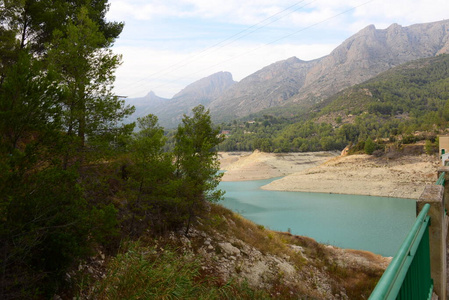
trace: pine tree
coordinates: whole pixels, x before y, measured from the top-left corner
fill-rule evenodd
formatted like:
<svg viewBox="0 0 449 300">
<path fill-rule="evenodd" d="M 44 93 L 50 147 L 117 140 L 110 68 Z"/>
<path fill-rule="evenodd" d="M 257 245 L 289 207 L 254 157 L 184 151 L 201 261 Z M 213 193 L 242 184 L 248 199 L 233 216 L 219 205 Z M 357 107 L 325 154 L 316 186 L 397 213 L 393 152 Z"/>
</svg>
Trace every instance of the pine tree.
<svg viewBox="0 0 449 300">
<path fill-rule="evenodd" d="M 176 167 L 176 173 L 178 177 L 183 179 L 183 185 L 179 192 L 184 201 L 184 205 L 187 217 L 186 234 L 188 234 L 189 229 L 197 214 L 206 207 L 207 202 L 215 202 L 221 200 L 223 195 L 222 191 L 216 189 L 223 174 L 219 174 L 219 165 L 218 156 L 216 148 L 224 139 L 219 133 L 219 129 L 213 127 L 209 112 L 205 110 L 204 106 L 200 105 L 192 109 L 193 115 L 191 118 L 185 114 L 182 123 L 178 127 L 175 137 L 176 143 L 174 151 Z"/>
</svg>

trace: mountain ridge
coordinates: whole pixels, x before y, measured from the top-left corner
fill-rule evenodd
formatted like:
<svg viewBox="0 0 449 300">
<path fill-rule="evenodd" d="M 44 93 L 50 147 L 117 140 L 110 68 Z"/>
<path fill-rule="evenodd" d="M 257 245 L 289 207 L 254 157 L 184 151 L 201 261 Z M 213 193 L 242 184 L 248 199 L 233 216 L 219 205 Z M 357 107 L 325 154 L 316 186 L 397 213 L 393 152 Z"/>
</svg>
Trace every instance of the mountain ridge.
<svg viewBox="0 0 449 300">
<path fill-rule="evenodd" d="M 384 29 L 376 29 L 374 25 L 369 25 L 344 41 L 328 55 L 312 61 L 305 62 L 301 61 L 310 67 L 306 73 L 293 72 L 289 74 L 288 79 L 295 79 L 297 92 L 289 98 L 279 103 L 281 107 L 290 104 L 295 104 L 306 108 L 338 92 L 345 88 L 365 81 L 393 67 L 416 59 L 428 57 L 443 53 L 449 53 L 449 20 L 419 24 L 403 27 L 395 23 Z M 231 91 L 236 90 L 248 90 L 252 87 L 245 86 L 242 80 L 222 96 L 211 103 L 211 113 L 220 121 L 244 116 L 255 112 L 254 106 L 251 102 L 251 98 L 240 100 L 238 105 L 239 110 L 225 117 L 222 111 L 219 115 L 212 108 L 219 107 L 226 111 L 226 106 L 220 104 L 225 102 L 229 106 L 238 99 Z M 260 110 L 272 107 L 273 100 L 280 94 L 263 95 L 259 93 L 258 98 Z M 280 65 L 285 61 L 281 61 L 264 68 L 244 79 L 248 81 L 259 72 L 276 64 Z M 271 86 L 270 80 L 266 80 L 264 86 Z M 284 87 L 285 91 L 291 88 Z M 282 92 L 281 87 L 277 91 Z"/>
<path fill-rule="evenodd" d="M 184 114 L 188 114 L 194 106 L 201 104 L 210 110 L 214 122 L 221 122 L 243 117 L 272 108 L 293 107 L 297 110 L 306 110 L 343 89 L 363 82 L 391 68 L 413 60 L 429 57 L 444 53 L 449 53 L 449 19 L 430 23 L 416 24 L 404 27 L 395 23 L 384 29 L 378 29 L 373 25 L 367 26 L 344 41 L 329 54 L 320 58 L 308 61 L 293 57 L 273 63 L 236 82 L 228 72 L 219 72 L 191 84 L 161 105 L 149 104 L 145 112 L 158 115 L 161 125 L 174 128 Z M 139 109 L 138 115 L 143 117 L 143 110 Z"/>
<path fill-rule="evenodd" d="M 173 128 L 177 126 L 181 120 L 184 114 L 189 114 L 192 108 L 200 104 L 208 106 L 210 102 L 225 90 L 236 83 L 233 79 L 231 73 L 227 72 L 218 72 L 201 79 L 187 86 L 170 99 L 158 97 L 154 92 L 151 92 L 144 97 L 139 98 L 127 99 L 125 103 L 136 106 L 136 112 L 125 121 L 132 122 L 141 117 L 151 114 L 158 116 L 160 124 L 164 127 Z"/>
</svg>

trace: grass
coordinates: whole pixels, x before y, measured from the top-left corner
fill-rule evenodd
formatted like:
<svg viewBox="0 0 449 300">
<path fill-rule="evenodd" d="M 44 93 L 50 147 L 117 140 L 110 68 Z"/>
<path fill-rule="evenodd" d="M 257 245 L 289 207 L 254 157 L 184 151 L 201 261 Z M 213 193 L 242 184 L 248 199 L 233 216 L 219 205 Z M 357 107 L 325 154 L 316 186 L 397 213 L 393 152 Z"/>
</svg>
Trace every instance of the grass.
<svg viewBox="0 0 449 300">
<path fill-rule="evenodd" d="M 339 294 L 342 290 L 351 299 L 363 299 L 368 297 L 382 273 L 381 268 L 371 269 L 353 264 L 344 267 L 338 264 L 331 249 L 307 237 L 300 237 L 285 233 L 274 232 L 254 223 L 219 205 L 211 205 L 209 213 L 201 218 L 195 228 L 213 239 L 231 241 L 234 247 L 243 247 L 238 240 L 266 255 L 286 259 L 296 270 L 294 278 L 281 272 L 270 279 L 264 279 L 264 287 L 251 287 L 242 277 L 243 261 L 236 263 L 234 273 L 229 280 L 225 281 L 219 277 L 216 267 L 212 262 L 197 254 L 197 250 L 204 245 L 204 237 L 189 237 L 190 245 L 187 249 L 180 241 L 180 238 L 146 236 L 137 241 L 131 241 L 123 244 L 118 254 L 109 258 L 105 268 L 106 272 L 102 279 L 96 281 L 92 280 L 80 292 L 80 298 L 99 299 L 323 299 L 322 284 L 330 287 L 332 295 Z M 303 248 L 302 254 L 294 251 L 290 245 L 297 245 Z M 219 246 L 214 251 L 220 251 Z"/>
<path fill-rule="evenodd" d="M 268 295 L 262 291 L 253 290 L 245 283 L 238 284 L 232 281 L 224 282 L 214 275 L 202 272 L 201 261 L 191 253 L 180 253 L 173 249 L 164 249 L 157 246 L 149 247 L 143 245 L 139 242 L 129 242 L 116 257 L 111 260 L 108 265 L 108 271 L 104 279 L 96 283 L 87 297 L 95 299 L 195 299 L 269 299 Z"/>
<path fill-rule="evenodd" d="M 207 230 L 212 228 L 223 234 L 237 238 L 263 252 L 261 253 L 275 255 L 281 257 L 288 255 L 291 261 L 300 272 L 306 272 L 312 267 L 317 269 L 326 274 L 333 291 L 337 293 L 342 290 L 345 290 L 350 299 L 367 299 L 383 272 L 383 268 L 376 268 L 372 269 L 361 265 L 341 266 L 335 262 L 335 255 L 331 249 L 325 245 L 321 244 L 310 238 L 306 237 L 295 236 L 288 233 L 276 232 L 265 229 L 264 226 L 258 225 L 219 205 L 212 206 L 210 214 L 216 219 L 221 217 L 223 221 L 215 226 L 208 224 L 201 229 Z M 288 245 L 294 245 L 301 246 L 304 250 L 304 256 L 292 250 Z M 298 292 L 304 292 L 305 295 L 316 295 L 309 290 L 304 291 L 303 288 L 299 288 Z M 273 285 L 278 289 L 285 289 L 280 281 Z M 229 224 L 236 224 L 231 226 L 223 220 L 227 219 Z"/>
<path fill-rule="evenodd" d="M 226 236 L 232 237 L 241 240 L 257 249 L 264 254 L 269 253 L 275 255 L 294 254 L 284 241 L 282 236 L 277 234 L 273 231 L 265 229 L 265 227 L 254 223 L 220 205 L 212 205 L 210 213 L 212 217 L 205 220 L 203 225 L 200 229 L 213 234 L 212 229 L 217 231 Z M 218 218 L 222 220 L 219 223 L 210 221 Z"/>
</svg>

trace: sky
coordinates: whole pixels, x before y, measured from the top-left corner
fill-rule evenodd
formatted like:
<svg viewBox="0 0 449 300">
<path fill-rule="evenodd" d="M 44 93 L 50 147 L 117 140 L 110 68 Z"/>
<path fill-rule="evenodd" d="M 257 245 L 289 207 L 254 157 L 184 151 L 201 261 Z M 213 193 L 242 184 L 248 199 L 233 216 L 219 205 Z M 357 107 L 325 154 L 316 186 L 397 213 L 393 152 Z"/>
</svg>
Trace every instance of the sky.
<svg viewBox="0 0 449 300">
<path fill-rule="evenodd" d="M 106 18 L 110 21 L 125 22 L 125 27 L 113 47 L 114 53 L 122 55 L 122 65 L 117 69 L 114 93 L 131 98 L 142 97 L 152 91 L 160 97 L 171 98 L 189 84 L 220 71 L 230 72 L 235 80 L 239 81 L 257 71 L 275 62 L 295 56 L 300 59 L 308 61 L 327 55 L 346 39 L 369 25 L 374 24 L 377 29 L 384 29 L 394 23 L 404 26 L 420 23 L 439 21 L 449 18 L 449 0 L 305 0 L 301 1 L 293 0 L 109 0 L 110 8 Z"/>
</svg>

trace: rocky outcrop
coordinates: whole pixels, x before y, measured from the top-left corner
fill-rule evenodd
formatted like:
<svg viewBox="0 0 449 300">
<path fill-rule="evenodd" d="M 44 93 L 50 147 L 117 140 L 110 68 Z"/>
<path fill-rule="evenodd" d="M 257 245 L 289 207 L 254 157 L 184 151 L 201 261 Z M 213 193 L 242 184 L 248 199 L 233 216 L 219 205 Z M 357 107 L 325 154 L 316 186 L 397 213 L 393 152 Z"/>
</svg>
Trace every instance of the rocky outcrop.
<svg viewBox="0 0 449 300">
<path fill-rule="evenodd" d="M 410 61 L 449 52 L 449 19 L 444 21 L 422 24 L 418 24 L 406 27 L 394 24 L 385 29 L 376 29 L 374 25 L 368 26 L 346 40 L 328 55 L 312 61 L 304 61 L 294 57 L 274 63 L 235 83 L 230 73 L 220 72 L 200 80 L 188 86 L 168 101 L 149 101 L 146 107 L 138 107 L 135 116 L 141 116 L 151 112 L 159 117 L 161 125 L 168 127 L 175 127 L 181 119 L 183 114 L 189 113 L 191 109 L 199 104 L 204 105 L 211 110 L 214 121 L 226 121 L 275 107 L 284 106 L 297 106 L 303 109 L 321 101 L 345 88 L 365 81 L 391 68 Z"/>
<path fill-rule="evenodd" d="M 278 62 L 266 67 L 243 79 L 228 90 L 222 95 L 213 101 L 209 107 L 215 119 L 224 120 L 230 118 L 240 117 L 272 107 L 282 106 L 293 96 L 299 92 L 299 88 L 304 85 L 307 74 L 312 67 L 316 65 L 317 61 L 304 61 L 292 56 L 287 60 Z"/>
<path fill-rule="evenodd" d="M 294 57 L 268 66 L 242 80 L 210 104 L 211 112 L 219 121 L 243 116 L 272 107 L 295 104 L 306 107 L 319 102 L 345 88 L 365 81 L 393 67 L 416 59 L 429 57 L 444 53 L 449 53 L 449 20 L 438 22 L 414 25 L 406 27 L 394 24 L 385 29 L 376 29 L 374 25 L 368 26 L 346 40 L 328 55 L 319 59 L 311 61 L 302 61 Z"/>
</svg>

